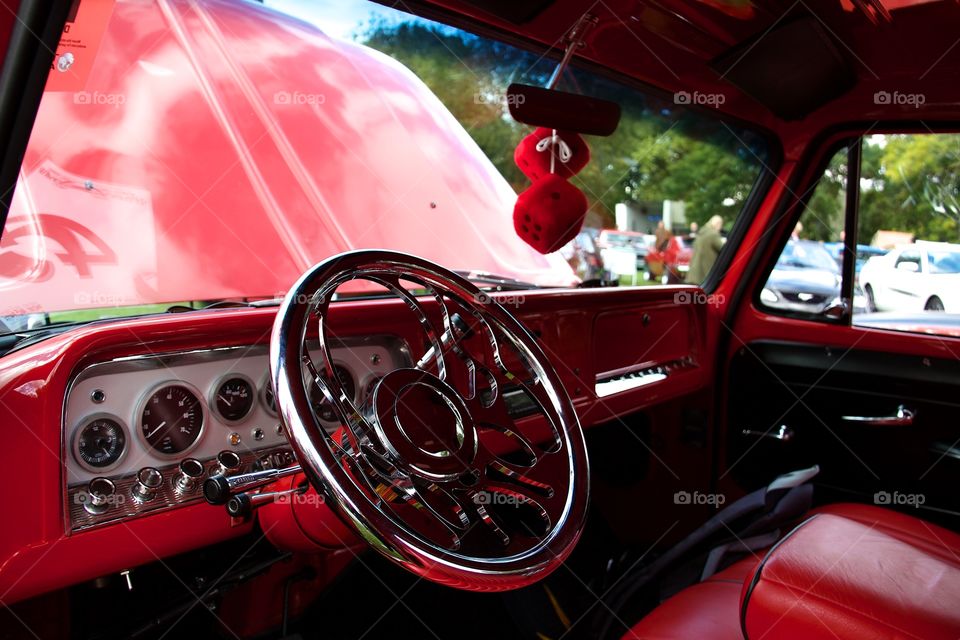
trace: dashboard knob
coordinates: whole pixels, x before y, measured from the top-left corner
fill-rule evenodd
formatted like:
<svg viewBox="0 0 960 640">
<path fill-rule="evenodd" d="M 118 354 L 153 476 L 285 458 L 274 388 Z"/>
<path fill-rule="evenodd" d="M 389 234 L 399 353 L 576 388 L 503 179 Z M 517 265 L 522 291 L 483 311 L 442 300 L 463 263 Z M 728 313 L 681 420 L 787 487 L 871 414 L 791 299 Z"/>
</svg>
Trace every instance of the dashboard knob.
<svg viewBox="0 0 960 640">
<path fill-rule="evenodd" d="M 116 490 L 115 484 L 109 479 L 102 477 L 93 478 L 88 484 L 87 489 L 88 498 L 84 503 L 84 509 L 89 513 L 93 515 L 101 514 L 107 510 Z"/>
<path fill-rule="evenodd" d="M 241 460 L 238 454 L 232 451 L 224 450 L 217 454 L 217 461 L 219 468 L 219 474 L 226 475 L 239 469 L 241 465 Z"/>
<path fill-rule="evenodd" d="M 174 489 L 179 494 L 191 493 L 195 491 L 203 477 L 204 473 L 204 468 L 201 462 L 193 458 L 185 458 L 179 465 L 179 469 L 174 482 Z"/>
<path fill-rule="evenodd" d="M 144 467 L 138 472 L 136 482 L 133 487 L 132 492 L 134 499 L 140 502 L 146 502 L 153 499 L 156 495 L 157 489 L 161 486 L 163 479 L 161 472 L 155 468 L 151 467 Z"/>
</svg>

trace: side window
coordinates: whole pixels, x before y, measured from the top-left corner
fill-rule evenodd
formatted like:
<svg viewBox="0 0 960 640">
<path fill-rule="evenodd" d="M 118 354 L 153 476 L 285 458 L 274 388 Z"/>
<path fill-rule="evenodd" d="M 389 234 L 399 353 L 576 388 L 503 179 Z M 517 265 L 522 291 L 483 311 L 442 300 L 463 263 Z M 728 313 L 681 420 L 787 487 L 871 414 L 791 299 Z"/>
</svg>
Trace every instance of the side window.
<svg viewBox="0 0 960 640">
<path fill-rule="evenodd" d="M 905 271 L 917 272 L 921 271 L 921 262 L 920 253 L 916 251 L 905 250 L 899 254 L 894 265 L 895 269 Z"/>
<path fill-rule="evenodd" d="M 817 316 L 827 313 L 841 304 L 841 274 L 847 180 L 847 151 L 844 147 L 833 156 L 809 199 L 802 215 L 760 293 L 760 301 L 763 306 L 776 311 Z"/>
<path fill-rule="evenodd" d="M 868 136 L 863 142 L 858 234 L 858 247 L 865 247 L 876 253 L 858 265 L 858 282 L 865 295 L 866 306 L 854 309 L 853 323 L 862 326 L 957 336 L 960 323 L 952 322 L 947 314 L 960 313 L 960 163 L 960 134 L 923 133 L 919 134 L 891 134 Z"/>
<path fill-rule="evenodd" d="M 960 336 L 960 323 L 951 314 L 960 314 L 960 134 L 875 134 L 861 140 L 859 166 L 849 171 L 847 148 L 840 149 L 831 160 L 759 295 L 760 304 L 771 311 L 834 321 L 849 319 L 856 326 Z M 851 175 L 858 177 L 857 211 L 848 211 L 847 190 Z M 853 282 L 843 280 L 845 267 Z M 844 266 L 844 256 L 853 256 Z"/>
</svg>

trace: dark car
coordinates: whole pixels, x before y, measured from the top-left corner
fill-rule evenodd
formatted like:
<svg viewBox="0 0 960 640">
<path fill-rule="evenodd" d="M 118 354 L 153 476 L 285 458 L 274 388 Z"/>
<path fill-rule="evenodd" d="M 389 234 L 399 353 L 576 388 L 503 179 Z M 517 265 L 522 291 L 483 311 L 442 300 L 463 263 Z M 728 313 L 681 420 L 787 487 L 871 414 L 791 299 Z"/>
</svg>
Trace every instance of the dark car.
<svg viewBox="0 0 960 640">
<path fill-rule="evenodd" d="M 760 299 L 767 307 L 789 311 L 819 314 L 831 307 L 840 304 L 841 291 L 840 286 L 842 279 L 840 267 L 822 243 L 806 240 L 793 240 L 788 242 L 760 294 Z M 855 310 L 864 311 L 856 308 L 862 300 L 855 299 Z"/>
</svg>

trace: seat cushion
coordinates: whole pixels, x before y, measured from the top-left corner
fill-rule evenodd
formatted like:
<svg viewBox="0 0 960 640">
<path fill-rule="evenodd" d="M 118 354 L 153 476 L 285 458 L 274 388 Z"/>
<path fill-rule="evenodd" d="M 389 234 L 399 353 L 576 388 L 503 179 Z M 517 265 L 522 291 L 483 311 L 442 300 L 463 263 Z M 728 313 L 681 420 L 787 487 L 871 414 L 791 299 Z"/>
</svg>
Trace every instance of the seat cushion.
<svg viewBox="0 0 960 640">
<path fill-rule="evenodd" d="M 689 587 L 664 602 L 624 635 L 624 640 L 743 640 L 740 615 L 742 595 L 757 573 L 761 558 L 766 557 L 767 551 L 759 551 L 756 556 L 740 561 L 704 582 Z M 844 519 L 849 523 L 862 525 L 897 541 L 905 543 L 922 553 L 945 562 L 949 558 L 960 559 L 960 536 L 937 526 L 907 515 L 876 507 L 854 504 L 837 504 L 817 509 L 814 514 L 832 515 Z M 833 634 L 822 625 L 819 631 L 831 639 L 853 637 L 914 637 L 909 635 L 846 635 L 842 633 Z M 785 625 L 765 635 L 761 631 L 750 638 L 789 638 Z M 955 633 L 953 639 L 960 637 L 960 633 Z"/>
<path fill-rule="evenodd" d="M 687 588 L 665 601 L 625 635 L 623 640 L 673 640 L 680 639 L 717 640 L 742 640 L 738 607 L 744 581 L 752 575 L 764 552 L 760 552 L 757 557 L 751 556 L 714 575 L 705 581 Z"/>
<path fill-rule="evenodd" d="M 960 635 L 960 559 L 951 548 L 960 541 L 956 535 L 914 519 L 900 521 L 879 510 L 872 522 L 825 512 L 808 519 L 774 546 L 744 585 L 741 606 L 742 629 L 746 638 L 810 639 L 855 638 L 912 638 L 930 640 L 956 640 Z"/>
</svg>

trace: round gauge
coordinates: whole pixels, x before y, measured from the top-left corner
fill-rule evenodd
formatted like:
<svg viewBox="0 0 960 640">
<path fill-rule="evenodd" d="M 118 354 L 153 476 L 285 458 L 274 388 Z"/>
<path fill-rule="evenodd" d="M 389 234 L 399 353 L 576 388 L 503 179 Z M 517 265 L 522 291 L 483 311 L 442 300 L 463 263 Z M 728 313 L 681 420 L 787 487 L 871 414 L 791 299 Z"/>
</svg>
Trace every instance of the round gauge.
<svg viewBox="0 0 960 640">
<path fill-rule="evenodd" d="M 100 470 L 116 465 L 126 451 L 126 432 L 119 420 L 111 416 L 95 416 L 86 420 L 78 429 L 75 438 L 74 451 L 79 463 L 89 469 Z"/>
<path fill-rule="evenodd" d="M 200 399 L 190 388 L 182 384 L 166 384 L 148 396 L 141 410 L 140 417 L 140 431 L 147 444 L 160 454 L 171 455 L 178 454 L 186 451 L 196 444 L 201 434 L 204 420 L 203 407 Z"/>
<path fill-rule="evenodd" d="M 263 384 L 261 391 L 261 400 L 268 413 L 275 417 L 278 416 L 276 404 L 276 398 L 268 374 L 265 378 Z"/>
<path fill-rule="evenodd" d="M 248 416 L 253 406 L 256 396 L 253 384 L 245 377 L 233 375 L 223 379 L 215 388 L 213 396 L 210 403 L 222 419 L 229 423 L 238 423 Z"/>
<path fill-rule="evenodd" d="M 312 406 L 318 417 L 325 422 L 335 422 L 338 420 L 332 405 L 325 400 L 322 392 L 316 384 L 310 384 L 310 398 Z M 352 401 L 355 399 L 355 384 L 352 376 L 346 368 L 340 365 L 335 365 L 334 370 L 347 398 Z"/>
</svg>

